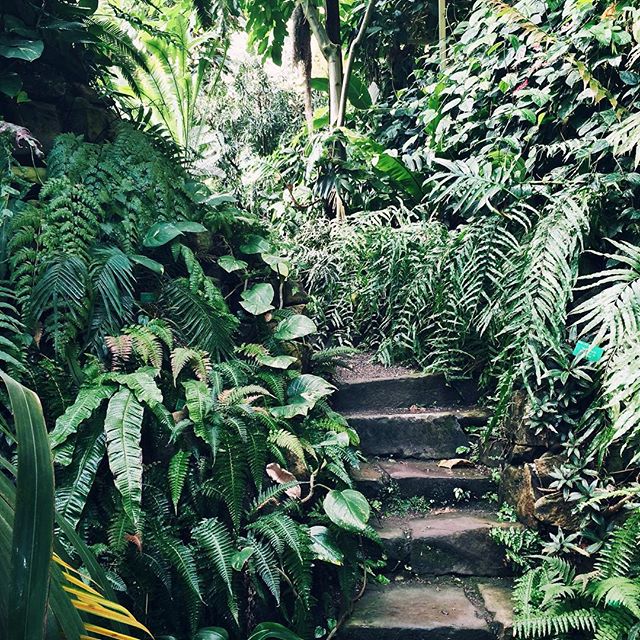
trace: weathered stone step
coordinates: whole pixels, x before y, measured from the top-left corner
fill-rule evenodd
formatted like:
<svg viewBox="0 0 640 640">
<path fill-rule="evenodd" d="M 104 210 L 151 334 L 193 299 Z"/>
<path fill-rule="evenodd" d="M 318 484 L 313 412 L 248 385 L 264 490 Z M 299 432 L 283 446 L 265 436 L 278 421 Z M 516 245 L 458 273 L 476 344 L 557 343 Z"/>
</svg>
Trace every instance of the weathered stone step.
<svg viewBox="0 0 640 640">
<path fill-rule="evenodd" d="M 490 474 L 482 469 L 474 468 L 459 468 L 449 469 L 438 466 L 436 462 L 415 460 L 380 460 L 375 462 L 365 463 L 352 474 L 358 487 L 367 497 L 380 498 L 385 493 L 389 496 L 389 487 L 399 498 L 409 498 L 413 496 L 420 496 L 438 503 L 454 501 L 458 499 L 455 490 L 459 489 L 470 494 L 468 498 L 479 499 L 494 488 Z"/>
<path fill-rule="evenodd" d="M 471 602 L 461 585 L 451 584 L 410 584 L 393 584 L 378 588 L 370 588 L 356 605 L 355 610 L 339 636 L 345 640 L 496 640 L 482 610 Z"/>
<path fill-rule="evenodd" d="M 340 412 L 372 411 L 396 408 L 408 408 L 414 405 L 425 407 L 470 405 L 476 402 L 478 395 L 475 385 L 471 382 L 465 381 L 457 382 L 453 385 L 448 385 L 443 376 L 415 374 L 407 374 L 395 377 L 380 377 L 373 379 L 354 379 L 342 383 L 339 389 L 333 397 L 334 407 Z"/>
<path fill-rule="evenodd" d="M 475 407 L 463 408 L 435 409 L 417 413 L 404 412 L 356 413 L 345 415 L 349 422 L 358 432 L 361 442 L 361 448 L 366 455 L 389 456 L 404 458 L 416 458 L 430 460 L 455 457 L 458 447 L 468 446 L 469 442 L 463 428 L 485 423 L 488 415 L 484 410 Z"/>
<path fill-rule="evenodd" d="M 413 518 L 386 518 L 378 530 L 389 557 L 388 569 L 394 570 L 394 564 L 409 567 L 412 572 L 418 575 L 506 576 L 513 574 L 505 556 L 504 551 L 488 534 L 493 527 L 514 527 L 513 523 L 501 523 L 490 512 L 478 511 L 451 511 L 430 514 Z"/>
</svg>

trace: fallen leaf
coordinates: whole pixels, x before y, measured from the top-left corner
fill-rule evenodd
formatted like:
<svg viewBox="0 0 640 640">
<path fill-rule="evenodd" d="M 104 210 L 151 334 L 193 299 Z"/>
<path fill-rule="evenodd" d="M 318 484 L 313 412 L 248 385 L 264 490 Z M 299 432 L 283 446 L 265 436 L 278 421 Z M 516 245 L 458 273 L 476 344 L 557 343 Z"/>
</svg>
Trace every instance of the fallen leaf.
<svg viewBox="0 0 640 640">
<path fill-rule="evenodd" d="M 438 462 L 438 466 L 450 469 L 457 467 L 472 467 L 476 465 L 468 459 L 458 458 L 451 459 L 441 460 Z"/>
</svg>

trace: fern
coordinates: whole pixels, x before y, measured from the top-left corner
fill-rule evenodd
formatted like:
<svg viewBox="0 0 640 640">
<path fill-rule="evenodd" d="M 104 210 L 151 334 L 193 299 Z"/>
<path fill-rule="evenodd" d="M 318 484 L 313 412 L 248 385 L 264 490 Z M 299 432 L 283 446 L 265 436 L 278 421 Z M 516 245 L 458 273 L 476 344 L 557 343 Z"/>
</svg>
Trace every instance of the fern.
<svg viewBox="0 0 640 640">
<path fill-rule="evenodd" d="M 141 504 L 142 496 L 142 451 L 140 443 L 143 412 L 143 408 L 131 391 L 127 389 L 122 389 L 113 395 L 110 400 L 104 425 L 109 464 L 114 477 L 115 484 L 121 495 L 124 511 L 137 531 L 140 527 L 142 514 Z"/>
<path fill-rule="evenodd" d="M 197 527 L 193 529 L 193 536 L 199 546 L 213 564 L 218 575 L 224 584 L 230 596 L 233 596 L 233 576 L 232 559 L 235 552 L 233 540 L 232 536 L 223 523 L 214 518 L 202 520 Z"/>
<path fill-rule="evenodd" d="M 167 475 L 172 500 L 176 514 L 178 513 L 178 505 L 183 490 L 186 477 L 189 467 L 189 462 L 190 454 L 188 451 L 180 450 L 174 454 L 169 463 Z"/>
</svg>

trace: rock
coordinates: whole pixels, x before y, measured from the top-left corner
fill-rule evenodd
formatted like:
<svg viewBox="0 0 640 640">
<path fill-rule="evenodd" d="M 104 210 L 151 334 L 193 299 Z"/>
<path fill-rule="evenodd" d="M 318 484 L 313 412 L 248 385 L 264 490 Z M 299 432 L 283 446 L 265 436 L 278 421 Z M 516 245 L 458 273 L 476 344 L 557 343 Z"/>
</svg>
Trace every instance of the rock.
<svg viewBox="0 0 640 640">
<path fill-rule="evenodd" d="M 491 627 L 495 630 L 497 640 L 506 640 L 513 637 L 513 606 L 511 598 L 512 589 L 508 586 L 481 583 L 477 586 L 485 606 L 492 619 Z"/>
<path fill-rule="evenodd" d="M 512 413 L 509 422 L 510 428 L 508 436 L 512 446 L 511 457 L 513 463 L 531 462 L 535 457 L 539 456 L 551 446 L 550 433 L 544 430 L 538 433 L 530 427 L 527 418 L 531 410 L 530 400 L 524 391 L 519 391 L 514 394 L 512 405 Z"/>
<path fill-rule="evenodd" d="M 96 106 L 84 98 L 80 97 L 75 97 L 72 102 L 65 121 L 65 128 L 78 133 L 83 134 L 88 141 L 97 141 L 102 140 L 107 137 L 111 129 L 113 117 L 105 108 Z"/>
<path fill-rule="evenodd" d="M 454 513 L 434 516 L 415 523 L 412 528 L 412 546 L 410 563 L 413 571 L 422 575 L 443 575 L 448 574 L 472 576 L 503 576 L 512 574 L 512 570 L 506 560 L 504 551 L 489 535 L 490 529 L 504 525 L 487 516 Z"/>
<path fill-rule="evenodd" d="M 571 530 L 576 530 L 579 525 L 579 517 L 573 513 L 574 505 L 565 501 L 561 493 L 557 492 L 551 493 L 540 491 L 541 482 L 536 470 L 536 464 L 526 464 L 522 466 L 509 465 L 503 470 L 501 479 L 500 492 L 503 499 L 515 508 L 519 518 L 524 524 L 530 527 L 537 527 L 541 523 L 557 526 Z M 539 460 L 543 460 L 539 467 L 543 472 L 542 478 L 549 478 L 548 473 L 556 464 L 550 455 Z"/>
<path fill-rule="evenodd" d="M 534 515 L 534 507 L 536 499 L 530 466 L 529 465 L 519 466 L 507 465 L 502 472 L 500 487 L 500 492 L 502 499 L 515 508 L 519 518 L 525 525 L 532 527 L 537 526 L 537 521 Z"/>
<path fill-rule="evenodd" d="M 385 491 L 389 495 L 389 488 L 397 497 L 404 498 L 419 496 L 439 503 L 456 500 L 456 488 L 469 493 L 470 498 L 480 498 L 494 488 L 490 475 L 481 469 L 471 468 L 449 469 L 438 467 L 435 462 L 416 460 L 381 460 L 377 463 L 364 463 L 353 475 L 359 489 L 369 497 L 378 497 Z"/>
<path fill-rule="evenodd" d="M 559 468 L 562 464 L 566 463 L 566 457 L 562 454 L 554 454 L 547 452 L 540 457 L 534 460 L 533 464 L 539 484 L 544 487 L 548 487 L 549 483 L 553 481 L 551 474 L 555 469 Z"/>
<path fill-rule="evenodd" d="M 580 525 L 580 517 L 575 511 L 575 503 L 566 502 L 561 492 L 555 492 L 543 496 L 536 500 L 534 507 L 534 516 L 538 521 L 570 531 L 576 531 Z"/>
<path fill-rule="evenodd" d="M 336 409 L 341 412 L 373 411 L 384 413 L 386 409 L 410 408 L 413 404 L 422 407 L 451 407 L 476 402 L 478 394 L 474 385 L 466 380 L 449 385 L 443 376 L 411 373 L 405 375 L 371 379 L 356 379 L 343 383 L 333 398 Z"/>
<path fill-rule="evenodd" d="M 458 448 L 469 445 L 468 439 L 461 427 L 462 416 L 466 413 L 450 410 L 419 413 L 380 414 L 363 414 L 347 415 L 348 422 L 359 433 L 363 454 L 370 456 L 375 455 L 380 456 L 407 457 L 431 460 L 455 456 Z"/>
<path fill-rule="evenodd" d="M 356 605 L 354 612 L 339 637 L 349 640 L 433 640 L 491 640 L 493 637 L 485 620 L 466 596 L 462 587 L 454 585 L 414 584 L 389 585 L 381 589 L 370 589 Z"/>
</svg>

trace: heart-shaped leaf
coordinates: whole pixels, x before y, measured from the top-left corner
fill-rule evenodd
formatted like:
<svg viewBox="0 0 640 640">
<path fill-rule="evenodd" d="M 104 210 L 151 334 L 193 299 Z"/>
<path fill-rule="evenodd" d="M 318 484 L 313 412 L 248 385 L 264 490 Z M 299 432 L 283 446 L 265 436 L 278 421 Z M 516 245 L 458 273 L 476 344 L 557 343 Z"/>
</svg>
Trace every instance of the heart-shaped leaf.
<svg viewBox="0 0 640 640">
<path fill-rule="evenodd" d="M 348 531 L 355 532 L 361 532 L 365 530 L 370 516 L 370 507 L 368 502 L 361 492 L 350 489 L 343 490 L 333 490 L 328 493 L 323 502 L 323 507 L 327 515 L 334 524 Z"/>
<path fill-rule="evenodd" d="M 248 266 L 247 262 L 235 258 L 231 255 L 225 255 L 218 258 L 217 263 L 222 269 L 228 273 L 231 273 L 245 268 Z"/>
<path fill-rule="evenodd" d="M 7 58 L 23 60 L 31 62 L 37 59 L 42 55 L 44 48 L 44 44 L 42 40 L 31 40 L 19 38 L 13 38 L 7 35 L 2 35 L 0 38 L 0 56 Z"/>
<path fill-rule="evenodd" d="M 258 356 L 257 361 L 262 365 L 277 369 L 287 369 L 289 366 L 297 361 L 297 357 L 282 355 L 277 356 Z"/>
<path fill-rule="evenodd" d="M 311 319 L 303 315 L 297 314 L 289 317 L 281 321 L 278 325 L 274 333 L 274 337 L 279 340 L 291 340 L 303 337 L 317 332 L 317 328 L 315 324 Z"/>
<path fill-rule="evenodd" d="M 255 234 L 250 234 L 247 238 L 245 243 L 240 247 L 240 251 L 249 255 L 266 253 L 270 251 L 271 247 L 270 243 L 264 238 Z"/>
<path fill-rule="evenodd" d="M 265 283 L 260 283 L 255 285 L 241 294 L 242 301 L 239 303 L 246 311 L 254 315 L 261 315 L 274 308 L 272 304 L 274 293 L 273 287 L 269 284 Z"/>
<path fill-rule="evenodd" d="M 143 246 L 151 248 L 156 248 L 168 243 L 177 237 L 183 235 L 183 232 L 178 229 L 174 224 L 166 222 L 158 222 L 151 226 L 147 232 L 143 241 Z"/>
</svg>

